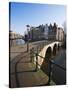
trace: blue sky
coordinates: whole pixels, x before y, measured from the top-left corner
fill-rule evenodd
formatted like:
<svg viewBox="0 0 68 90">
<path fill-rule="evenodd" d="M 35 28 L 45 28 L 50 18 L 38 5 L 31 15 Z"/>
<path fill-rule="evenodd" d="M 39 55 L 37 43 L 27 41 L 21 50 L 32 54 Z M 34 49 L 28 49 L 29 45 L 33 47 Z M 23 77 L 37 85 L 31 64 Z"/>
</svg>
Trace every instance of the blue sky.
<svg viewBox="0 0 68 90">
<path fill-rule="evenodd" d="M 53 24 L 55 22 L 59 25 L 57 26 L 62 26 L 63 23 L 66 19 L 66 7 L 62 5 L 55 5 L 45 4 L 41 4 L 27 3 L 21 3 L 17 2 L 19 3 L 13 2 L 11 4 L 10 10 L 11 8 L 10 13 L 11 11 L 10 16 L 11 22 L 10 26 L 10 30 L 14 31 L 23 35 L 25 33 L 26 29 L 26 25 L 29 24 L 31 26 L 37 26 L 41 24 L 45 24 L 48 23 L 48 26 L 51 22 Z"/>
</svg>

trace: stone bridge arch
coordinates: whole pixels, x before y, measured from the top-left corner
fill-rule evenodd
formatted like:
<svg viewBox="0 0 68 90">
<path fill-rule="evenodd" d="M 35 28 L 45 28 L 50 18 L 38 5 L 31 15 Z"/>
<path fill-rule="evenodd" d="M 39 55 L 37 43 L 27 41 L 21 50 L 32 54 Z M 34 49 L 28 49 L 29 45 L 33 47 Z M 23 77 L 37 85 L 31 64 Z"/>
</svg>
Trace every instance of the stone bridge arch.
<svg viewBox="0 0 68 90">
<path fill-rule="evenodd" d="M 49 60 L 51 59 L 52 55 L 52 48 L 49 46 L 46 51 L 45 55 L 45 59 L 44 59 L 42 64 L 41 67 L 41 68 L 43 71 L 44 72 L 48 75 L 49 73 Z"/>
<path fill-rule="evenodd" d="M 54 57 L 57 53 L 58 49 L 58 45 L 55 43 L 53 47 L 53 55 Z"/>
<path fill-rule="evenodd" d="M 51 59 L 52 53 L 52 48 L 49 46 L 46 51 L 45 56 L 45 60 L 47 61 Z"/>
<path fill-rule="evenodd" d="M 46 66 L 47 68 L 47 64 L 49 60 L 51 60 L 51 57 L 52 59 L 54 55 L 55 57 L 56 53 L 57 55 L 58 49 L 61 45 L 61 43 L 59 42 L 55 42 L 51 43 L 43 47 L 43 48 L 38 54 L 43 57 L 45 58 L 45 60 L 42 58 L 38 56 L 38 68 L 43 68 L 43 66 Z M 36 57 L 35 60 L 36 62 Z M 45 63 L 46 61 L 47 63 Z"/>
<path fill-rule="evenodd" d="M 53 43 L 55 44 L 50 44 L 52 45 L 48 46 L 45 52 L 45 60 L 44 58 L 40 68 L 42 69 L 42 71 L 48 75 L 49 75 L 49 71 L 50 67 L 49 59 L 50 61 L 53 57 L 54 56 L 57 54 L 59 45 L 58 43 Z"/>
</svg>

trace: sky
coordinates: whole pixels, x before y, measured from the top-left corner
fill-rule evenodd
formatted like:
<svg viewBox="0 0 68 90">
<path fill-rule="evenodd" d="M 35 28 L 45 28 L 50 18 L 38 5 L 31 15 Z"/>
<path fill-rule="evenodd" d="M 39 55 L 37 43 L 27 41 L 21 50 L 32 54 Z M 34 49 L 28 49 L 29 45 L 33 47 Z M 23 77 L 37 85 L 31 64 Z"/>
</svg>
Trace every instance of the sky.
<svg viewBox="0 0 68 90">
<path fill-rule="evenodd" d="M 37 26 L 43 24 L 45 25 L 46 24 L 50 25 L 48 24 L 52 23 L 52 25 L 55 21 L 59 27 L 62 27 L 62 25 L 64 22 L 65 20 L 66 22 L 66 7 L 63 5 L 56 5 L 52 4 L 54 5 L 50 4 L 41 4 L 27 3 L 12 2 L 11 3 L 9 7 L 10 9 L 9 8 L 10 12 L 9 10 L 10 16 L 10 30 L 20 34 L 23 35 L 24 35 L 25 32 L 27 32 L 27 27 L 26 26 L 27 24 L 31 26 Z"/>
</svg>

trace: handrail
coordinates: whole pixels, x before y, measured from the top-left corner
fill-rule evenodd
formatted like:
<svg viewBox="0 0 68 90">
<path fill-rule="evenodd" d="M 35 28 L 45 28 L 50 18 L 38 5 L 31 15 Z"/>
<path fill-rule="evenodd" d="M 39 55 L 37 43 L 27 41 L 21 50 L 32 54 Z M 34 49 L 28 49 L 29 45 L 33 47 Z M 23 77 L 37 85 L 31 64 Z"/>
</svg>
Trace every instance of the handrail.
<svg viewBox="0 0 68 90">
<path fill-rule="evenodd" d="M 52 61 L 54 60 L 49 60 L 51 63 L 55 65 L 64 70 L 66 70 L 66 68 L 64 68 L 57 64 Z M 35 54 L 40 57 L 44 59 L 46 58 L 34 52 L 34 54 Z"/>
<path fill-rule="evenodd" d="M 52 76 L 51 72 L 52 74 L 52 66 L 53 64 L 58 67 L 65 71 L 66 71 L 66 68 L 64 68 L 57 64 L 52 60 L 49 60 L 49 69 L 50 67 L 49 72 L 49 78 L 48 83 L 50 86 L 50 81 Z M 36 70 L 38 70 L 38 56 L 44 59 L 46 58 L 42 56 L 37 53 L 36 54 L 33 50 L 33 52 L 36 56 Z"/>
</svg>

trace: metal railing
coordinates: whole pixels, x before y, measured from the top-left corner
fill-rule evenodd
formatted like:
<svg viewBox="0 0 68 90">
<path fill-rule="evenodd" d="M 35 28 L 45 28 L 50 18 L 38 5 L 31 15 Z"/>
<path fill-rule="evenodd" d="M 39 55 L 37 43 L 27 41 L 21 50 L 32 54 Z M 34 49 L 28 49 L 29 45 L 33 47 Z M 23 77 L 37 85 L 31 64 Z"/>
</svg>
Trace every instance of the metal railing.
<svg viewBox="0 0 68 90">
<path fill-rule="evenodd" d="M 49 60 L 48 64 L 49 62 L 49 76 L 48 74 L 49 78 L 47 86 L 48 85 L 50 85 L 51 78 L 52 76 L 52 72 L 53 66 L 54 64 L 57 68 L 58 67 L 66 72 L 66 68 L 64 68 L 53 61 L 53 59 Z M 31 50 L 31 52 L 33 55 L 34 53 L 33 57 L 36 57 L 36 72 L 39 68 L 38 67 L 39 65 L 41 68 L 41 64 L 40 66 L 38 62 L 38 57 L 44 58 L 42 59 L 44 60 L 46 58 L 38 54 L 38 47 L 35 52 L 33 47 Z M 45 62 L 46 62 L 46 61 L 45 60 Z"/>
</svg>

